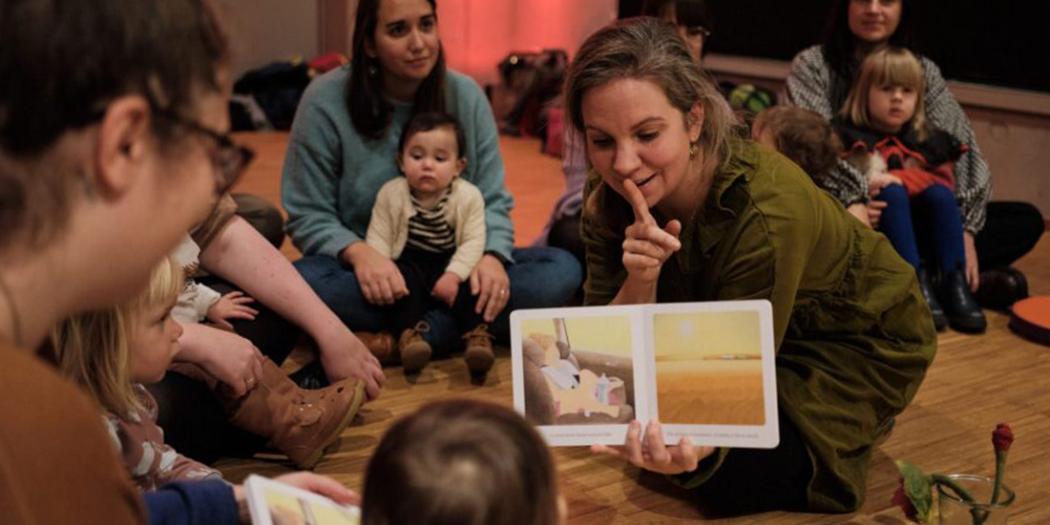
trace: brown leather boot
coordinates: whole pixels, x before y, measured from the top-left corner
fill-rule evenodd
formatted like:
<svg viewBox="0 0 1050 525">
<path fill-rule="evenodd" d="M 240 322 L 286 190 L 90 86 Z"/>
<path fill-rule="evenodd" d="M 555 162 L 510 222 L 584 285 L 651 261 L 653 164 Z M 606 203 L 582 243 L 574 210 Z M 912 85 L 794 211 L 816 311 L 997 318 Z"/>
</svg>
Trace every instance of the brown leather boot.
<svg viewBox="0 0 1050 525">
<path fill-rule="evenodd" d="M 287 455 L 300 469 L 311 469 L 322 456 L 325 448 L 337 439 L 359 410 L 365 398 L 364 383 L 350 377 L 323 389 L 305 390 L 299 388 L 270 359 L 264 359 L 263 372 L 258 385 L 247 394 L 238 399 L 227 399 L 226 404 L 231 423 L 240 428 L 268 439 L 270 446 Z"/>
<path fill-rule="evenodd" d="M 432 354 L 432 349 L 429 343 L 424 340 L 423 334 L 428 332 L 430 328 L 428 324 L 424 321 L 419 321 L 414 328 L 407 329 L 403 331 L 399 339 L 398 348 L 405 374 L 411 374 L 419 372 L 429 361 Z"/>
<path fill-rule="evenodd" d="M 491 369 L 495 358 L 492 343 L 494 336 L 489 333 L 486 324 L 480 324 L 476 327 L 462 336 L 466 341 L 464 354 L 464 358 L 471 373 L 479 375 L 487 373 Z"/>
<path fill-rule="evenodd" d="M 356 331 L 354 334 L 383 365 L 397 362 L 395 342 L 393 336 L 386 332 L 371 333 L 371 332 Z"/>
</svg>

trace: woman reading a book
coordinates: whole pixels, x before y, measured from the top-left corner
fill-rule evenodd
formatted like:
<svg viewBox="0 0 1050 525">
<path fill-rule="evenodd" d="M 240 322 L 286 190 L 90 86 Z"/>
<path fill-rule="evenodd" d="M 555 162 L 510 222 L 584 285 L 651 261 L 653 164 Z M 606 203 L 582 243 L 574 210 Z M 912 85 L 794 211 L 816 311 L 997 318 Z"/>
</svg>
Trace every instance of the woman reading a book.
<svg viewBox="0 0 1050 525">
<path fill-rule="evenodd" d="M 585 303 L 593 305 L 716 300 L 767 299 L 773 304 L 781 443 L 773 450 L 717 449 L 693 446 L 688 440 L 666 446 L 658 423 L 632 423 L 624 447 L 595 447 L 595 451 L 620 457 L 640 467 L 666 474 L 724 512 L 755 512 L 774 508 L 841 513 L 857 509 L 862 502 L 872 448 L 915 394 L 935 351 L 935 331 L 914 274 L 886 240 L 847 215 L 843 207 L 813 185 L 805 173 L 782 156 L 741 138 L 730 109 L 711 83 L 692 64 L 690 55 L 670 25 L 651 19 L 633 19 L 607 27 L 587 39 L 576 56 L 566 88 L 567 107 L 574 126 L 584 134 L 592 172 L 585 193 L 582 227 L 588 267 Z"/>
</svg>

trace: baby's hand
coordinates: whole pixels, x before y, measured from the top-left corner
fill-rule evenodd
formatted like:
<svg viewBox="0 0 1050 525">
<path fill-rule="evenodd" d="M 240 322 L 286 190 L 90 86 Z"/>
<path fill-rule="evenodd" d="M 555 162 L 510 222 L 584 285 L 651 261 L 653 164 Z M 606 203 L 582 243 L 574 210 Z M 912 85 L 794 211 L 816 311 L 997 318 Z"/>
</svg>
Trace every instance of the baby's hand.
<svg viewBox="0 0 1050 525">
<path fill-rule="evenodd" d="M 451 308 L 454 304 L 456 299 L 461 282 L 459 276 L 451 272 L 445 272 L 436 282 L 432 290 L 431 295 L 445 303 Z"/>
<path fill-rule="evenodd" d="M 247 305 L 253 303 L 254 299 L 239 291 L 234 291 L 222 296 L 215 304 L 209 308 L 206 315 L 207 319 L 219 327 L 232 331 L 233 327 L 226 319 L 237 319 L 254 320 L 259 312 L 255 309 Z"/>
</svg>

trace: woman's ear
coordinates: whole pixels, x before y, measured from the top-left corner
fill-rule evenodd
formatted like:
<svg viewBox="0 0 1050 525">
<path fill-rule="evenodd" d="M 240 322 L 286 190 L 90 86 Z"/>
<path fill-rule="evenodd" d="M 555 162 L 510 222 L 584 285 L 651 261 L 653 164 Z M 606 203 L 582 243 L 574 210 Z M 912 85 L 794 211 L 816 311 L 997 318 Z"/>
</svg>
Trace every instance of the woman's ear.
<svg viewBox="0 0 1050 525">
<path fill-rule="evenodd" d="M 118 98 L 108 104 L 99 126 L 95 157 L 95 170 L 93 180 L 89 182 L 102 197 L 112 197 L 125 193 L 135 181 L 135 177 L 141 172 L 141 166 L 146 157 L 151 140 L 151 114 L 148 102 L 140 95 L 126 95 Z"/>
<path fill-rule="evenodd" d="M 705 116 L 703 105 L 699 102 L 696 102 L 690 110 L 687 118 L 689 141 L 694 144 L 699 141 Z"/>
</svg>

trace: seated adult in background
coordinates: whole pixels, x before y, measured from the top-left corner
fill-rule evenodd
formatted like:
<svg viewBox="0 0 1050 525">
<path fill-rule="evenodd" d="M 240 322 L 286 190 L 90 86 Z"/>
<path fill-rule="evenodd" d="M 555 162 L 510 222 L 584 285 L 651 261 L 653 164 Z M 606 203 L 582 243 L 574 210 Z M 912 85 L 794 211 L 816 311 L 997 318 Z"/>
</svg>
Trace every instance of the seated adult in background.
<svg viewBox="0 0 1050 525">
<path fill-rule="evenodd" d="M 585 266 L 584 249 L 580 234 L 580 218 L 584 185 L 587 177 L 588 168 L 583 137 L 570 125 L 564 132 L 562 169 L 565 179 L 566 189 L 556 202 L 547 225 L 535 244 L 562 248 L 572 253 Z M 703 46 L 711 34 L 713 20 L 708 11 L 705 0 L 644 0 L 640 15 L 658 18 L 674 25 L 676 32 L 686 45 L 695 63 L 699 66 L 707 49 Z"/>
<path fill-rule="evenodd" d="M 936 64 L 921 56 L 925 77 L 925 121 L 933 127 L 944 130 L 964 143 L 970 150 L 955 163 L 955 193 L 963 216 L 966 275 L 969 287 L 985 307 L 1004 308 L 1027 295 L 1027 285 L 1023 275 L 1010 265 L 1032 249 L 1044 230 L 1043 217 L 1033 205 L 1021 202 L 989 202 L 991 190 L 990 172 L 978 146 L 968 119 L 948 88 Z M 862 61 L 871 52 L 886 46 L 909 47 L 912 27 L 912 0 L 839 0 L 830 12 L 824 42 L 800 52 L 794 59 L 786 84 L 789 103 L 815 111 L 830 120 L 842 107 Z M 843 162 L 829 177 L 823 179 L 823 186 L 861 220 L 867 222 L 869 213 L 879 213 L 884 204 L 874 204 L 867 210 L 868 188 L 863 175 Z"/>
<path fill-rule="evenodd" d="M 476 308 L 499 340 L 507 340 L 510 309 L 558 306 L 568 302 L 582 279 L 580 264 L 569 254 L 557 248 L 513 249 L 513 229 L 509 214 L 513 201 L 506 187 L 495 121 L 486 98 L 474 80 L 446 68 L 433 0 L 362 0 L 357 9 L 352 64 L 329 72 L 313 82 L 303 96 L 292 129 L 282 178 L 282 199 L 289 216 L 288 233 L 305 256 L 295 264 L 306 280 L 345 324 L 356 330 L 377 331 L 383 326 L 383 309 L 408 293 L 395 263 L 363 242 L 378 189 L 389 180 L 401 176 L 395 162 L 399 137 L 406 122 L 417 112 L 443 111 L 457 118 L 464 130 L 466 167 L 461 176 L 479 189 L 485 201 L 486 252 L 458 293 L 477 297 Z M 421 335 L 434 350 L 455 348 L 460 342 L 455 321 L 446 311 L 428 311 L 420 328 Z"/>
<path fill-rule="evenodd" d="M 225 34 L 210 0 L 108 0 L 93 2 L 48 2 L 13 0 L 0 3 L 0 32 L 6 40 L 0 55 L 0 77 L 7 79 L 0 87 L 0 285 L 0 485 L 0 519 L 6 523 L 128 524 L 149 521 L 156 523 L 235 523 L 249 520 L 242 488 L 216 480 L 169 484 L 140 498 L 122 469 L 95 403 L 34 355 L 52 326 L 67 316 L 129 300 L 145 283 L 151 270 L 213 206 L 216 198 L 230 187 L 243 167 L 243 158 L 228 141 L 229 56 Z M 308 473 L 296 473 L 281 480 L 346 501 L 353 495 L 334 480 Z"/>
<path fill-rule="evenodd" d="M 886 432 L 889 420 L 906 407 L 916 392 L 935 353 L 935 333 L 914 273 L 884 237 L 851 218 L 831 196 L 817 188 L 805 173 L 786 158 L 743 138 L 728 105 L 707 78 L 691 65 L 690 54 L 670 26 L 649 18 L 638 18 L 600 30 L 583 44 L 570 71 L 565 97 L 572 123 L 586 137 L 588 158 L 595 172 L 585 193 L 582 230 L 587 253 L 586 305 L 723 300 L 766 299 L 772 302 L 781 443 L 773 450 L 721 449 L 694 446 L 687 440 L 665 447 L 659 423 L 651 422 L 644 432 L 637 421 L 631 423 L 624 448 L 596 446 L 594 451 L 610 454 L 650 470 L 674 475 L 674 480 L 696 491 L 706 509 L 748 513 L 776 508 L 841 513 L 857 509 L 863 501 L 868 469 L 876 439 Z"/>
</svg>

